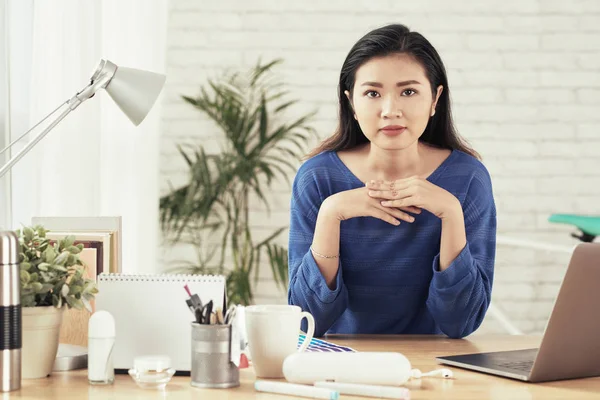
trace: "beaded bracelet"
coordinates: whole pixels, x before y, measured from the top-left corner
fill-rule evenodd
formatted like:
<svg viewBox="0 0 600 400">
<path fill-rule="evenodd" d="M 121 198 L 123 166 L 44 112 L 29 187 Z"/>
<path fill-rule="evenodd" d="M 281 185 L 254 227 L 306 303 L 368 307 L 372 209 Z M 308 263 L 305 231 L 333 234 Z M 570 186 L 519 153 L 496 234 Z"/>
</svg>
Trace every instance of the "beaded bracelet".
<svg viewBox="0 0 600 400">
<path fill-rule="evenodd" d="M 321 254 L 315 251 L 311 245 L 310 249 L 313 254 L 317 256 L 322 258 L 329 259 L 338 258 L 339 256 L 339 254 L 334 256 L 329 256 Z"/>
</svg>

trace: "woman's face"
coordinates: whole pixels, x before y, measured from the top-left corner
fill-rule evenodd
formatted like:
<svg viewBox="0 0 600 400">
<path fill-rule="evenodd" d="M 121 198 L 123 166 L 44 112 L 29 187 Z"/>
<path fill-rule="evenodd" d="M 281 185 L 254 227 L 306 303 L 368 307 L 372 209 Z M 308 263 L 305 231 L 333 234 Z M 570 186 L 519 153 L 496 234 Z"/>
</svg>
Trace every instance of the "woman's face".
<svg viewBox="0 0 600 400">
<path fill-rule="evenodd" d="M 440 86 L 436 89 L 435 99 L 432 95 L 431 85 L 425 74 L 423 67 L 412 57 L 406 54 L 394 54 L 389 56 L 374 58 L 362 65 L 357 71 L 352 97 L 348 91 L 345 92 L 353 107 L 354 116 L 357 120 L 362 131 L 372 144 L 387 150 L 398 150 L 407 148 L 416 142 L 423 133 L 431 116 L 435 111 L 435 106 L 444 87 Z"/>
</svg>

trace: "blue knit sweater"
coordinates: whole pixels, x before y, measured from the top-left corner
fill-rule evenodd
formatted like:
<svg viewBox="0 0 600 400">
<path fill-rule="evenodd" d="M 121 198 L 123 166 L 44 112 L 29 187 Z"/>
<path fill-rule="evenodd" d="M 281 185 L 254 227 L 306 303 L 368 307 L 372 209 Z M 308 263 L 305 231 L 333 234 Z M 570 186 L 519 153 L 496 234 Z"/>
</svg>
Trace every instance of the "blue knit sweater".
<svg viewBox="0 0 600 400">
<path fill-rule="evenodd" d="M 490 177 L 485 167 L 476 158 L 454 149 L 451 154 L 427 179 L 453 194 L 462 204 L 465 221 L 467 245 L 446 270 L 439 272 L 439 260 L 441 229 L 441 220 L 425 210 L 415 217 L 415 222 L 394 226 L 373 217 L 358 217 L 341 222 L 340 241 L 340 262 L 334 291 L 329 289 L 310 251 L 317 217 L 321 203 L 329 196 L 339 192 L 365 186 L 345 165 L 335 152 L 325 152 L 308 160 L 300 167 L 293 184 L 289 238 L 289 282 L 288 301 L 311 313 L 316 321 L 315 336 L 321 336 L 326 333 L 443 334 L 455 338 L 467 336 L 476 330 L 484 318 L 491 296 L 495 255 L 496 213 Z"/>
</svg>

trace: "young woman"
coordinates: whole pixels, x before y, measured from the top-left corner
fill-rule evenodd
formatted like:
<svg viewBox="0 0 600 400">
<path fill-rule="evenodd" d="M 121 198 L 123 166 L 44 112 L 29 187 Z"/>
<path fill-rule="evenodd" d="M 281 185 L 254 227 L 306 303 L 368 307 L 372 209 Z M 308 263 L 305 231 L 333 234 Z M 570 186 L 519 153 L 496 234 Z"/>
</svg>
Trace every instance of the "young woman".
<svg viewBox="0 0 600 400">
<path fill-rule="evenodd" d="M 475 331 L 483 320 L 490 301 L 495 255 L 496 213 L 490 176 L 475 152 L 458 135 L 453 125 L 446 71 L 438 53 L 423 36 L 401 25 L 390 25 L 372 31 L 359 40 L 350 51 L 342 67 L 339 83 L 339 126 L 335 134 L 321 144 L 299 170 L 293 184 L 289 241 L 289 302 L 313 314 L 316 323 L 315 336 L 331 333 L 445 334 L 453 338 L 465 337 Z"/>
</svg>

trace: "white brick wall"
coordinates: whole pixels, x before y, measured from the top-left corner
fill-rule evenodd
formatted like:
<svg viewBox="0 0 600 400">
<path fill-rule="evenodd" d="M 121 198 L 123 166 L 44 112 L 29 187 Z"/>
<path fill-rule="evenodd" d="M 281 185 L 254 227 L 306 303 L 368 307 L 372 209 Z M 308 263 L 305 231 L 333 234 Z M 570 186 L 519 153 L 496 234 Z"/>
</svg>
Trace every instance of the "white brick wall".
<svg viewBox="0 0 600 400">
<path fill-rule="evenodd" d="M 448 70 L 458 128 L 482 155 L 492 175 L 498 211 L 499 233 L 567 245 L 575 242 L 568 227 L 548 224 L 547 217 L 552 212 L 600 213 L 600 137 L 597 127 L 600 115 L 600 1 L 578 0 L 436 0 L 399 2 L 394 0 L 314 0 L 294 2 L 276 0 L 226 1 L 172 0 L 169 29 L 167 103 L 164 113 L 165 128 L 162 143 L 161 184 L 165 193 L 167 179 L 176 184 L 184 181 L 185 166 L 175 150 L 175 143 L 200 141 L 212 150 L 218 149 L 218 130 L 197 112 L 180 100 L 180 94 L 194 95 L 205 79 L 225 67 L 248 67 L 258 59 L 283 58 L 285 62 L 278 70 L 294 97 L 300 100 L 299 112 L 319 109 L 314 125 L 323 138 L 331 134 L 336 122 L 336 83 L 343 59 L 354 42 L 370 29 L 392 22 L 400 22 L 424 34 L 440 52 Z M 495 302 L 526 332 L 540 332 L 544 327 L 568 260 L 567 256 L 499 246 L 494 291 Z M 289 188 L 282 182 L 273 195 L 276 204 L 270 217 L 258 205 L 252 208 L 256 234 L 262 237 L 277 227 L 287 224 Z M 257 302 L 286 302 L 285 294 L 275 289 L 266 267 L 261 272 Z M 165 251 L 164 262 L 185 256 L 186 250 Z M 497 323 L 489 318 L 480 332 L 499 330 Z M 280 243 L 286 244 L 285 234 Z"/>
</svg>

